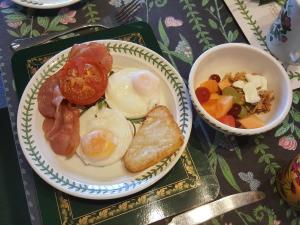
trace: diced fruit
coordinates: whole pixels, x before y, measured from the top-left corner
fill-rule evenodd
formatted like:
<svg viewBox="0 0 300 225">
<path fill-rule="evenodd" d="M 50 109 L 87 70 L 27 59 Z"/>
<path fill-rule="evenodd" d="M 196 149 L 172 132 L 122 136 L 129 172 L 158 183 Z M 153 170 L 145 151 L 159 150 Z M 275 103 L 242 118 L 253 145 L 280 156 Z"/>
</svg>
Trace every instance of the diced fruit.
<svg viewBox="0 0 300 225">
<path fill-rule="evenodd" d="M 239 118 L 243 118 L 247 116 L 248 114 L 248 112 L 245 106 L 241 106 L 241 110 L 238 116 Z"/>
<path fill-rule="evenodd" d="M 198 87 L 195 92 L 196 95 L 199 102 L 202 103 L 203 103 L 209 100 L 210 96 L 211 95 L 209 90 L 205 87 Z"/>
<path fill-rule="evenodd" d="M 212 116 L 217 119 L 219 119 L 227 114 L 228 112 L 231 108 L 233 104 L 232 96 L 221 96 L 217 99 L 211 99 L 204 103 L 202 105 L 207 112 Z"/>
<path fill-rule="evenodd" d="M 211 80 L 215 80 L 218 84 L 219 83 L 221 79 L 219 75 L 217 74 L 214 74 L 210 75 L 209 79 Z"/>
<path fill-rule="evenodd" d="M 213 100 L 208 100 L 208 101 L 202 104 L 202 105 L 206 112 L 210 114 L 211 116 L 215 117 L 216 112 L 217 100 L 215 99 L 211 99 Z"/>
<path fill-rule="evenodd" d="M 232 107 L 233 103 L 233 97 L 231 96 L 220 96 L 220 97 L 217 101 L 216 111 L 215 114 L 215 118 L 218 119 L 226 115 Z"/>
<path fill-rule="evenodd" d="M 233 105 L 231 109 L 229 110 L 228 114 L 229 114 L 236 118 L 238 117 L 242 109 L 242 108 L 239 104 L 235 103 L 233 103 Z"/>
<path fill-rule="evenodd" d="M 232 127 L 236 127 L 235 118 L 231 115 L 226 115 L 222 117 L 218 120 L 221 122 L 227 125 Z"/>
<path fill-rule="evenodd" d="M 234 88 L 230 86 L 231 87 L 227 87 L 222 90 L 222 95 L 234 96 L 233 97 L 233 99 L 234 103 L 241 104 L 239 105 L 243 104 L 242 98 L 244 97 Z"/>
<path fill-rule="evenodd" d="M 238 120 L 244 128 L 249 129 L 257 128 L 262 127 L 265 125 L 263 121 L 258 117 L 254 114 L 248 116 Z"/>
<path fill-rule="evenodd" d="M 211 94 L 209 99 L 211 100 L 212 99 L 218 99 L 222 96 L 216 93 L 213 93 Z"/>
<path fill-rule="evenodd" d="M 231 86 L 231 83 L 228 79 L 224 79 L 218 83 L 219 88 L 222 90 L 227 87 Z"/>
<path fill-rule="evenodd" d="M 200 87 L 204 87 L 208 89 L 210 92 L 211 93 L 217 93 L 219 91 L 218 84 L 215 80 L 208 80 L 200 84 Z"/>
<path fill-rule="evenodd" d="M 236 127 L 239 128 L 241 127 L 241 123 L 237 120 L 235 122 Z"/>
</svg>

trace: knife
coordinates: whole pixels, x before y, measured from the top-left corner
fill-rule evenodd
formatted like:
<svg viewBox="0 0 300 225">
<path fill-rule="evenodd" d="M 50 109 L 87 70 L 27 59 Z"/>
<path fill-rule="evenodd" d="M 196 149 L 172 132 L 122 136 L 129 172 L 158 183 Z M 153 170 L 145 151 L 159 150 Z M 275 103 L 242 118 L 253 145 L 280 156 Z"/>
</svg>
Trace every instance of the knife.
<svg viewBox="0 0 300 225">
<path fill-rule="evenodd" d="M 230 195 L 204 205 L 198 207 L 178 215 L 172 218 L 171 222 L 168 223 L 168 225 L 194 225 L 202 223 L 211 219 L 218 216 L 230 211 L 252 203 L 256 202 L 265 198 L 265 193 L 258 191 L 251 191 Z"/>
</svg>

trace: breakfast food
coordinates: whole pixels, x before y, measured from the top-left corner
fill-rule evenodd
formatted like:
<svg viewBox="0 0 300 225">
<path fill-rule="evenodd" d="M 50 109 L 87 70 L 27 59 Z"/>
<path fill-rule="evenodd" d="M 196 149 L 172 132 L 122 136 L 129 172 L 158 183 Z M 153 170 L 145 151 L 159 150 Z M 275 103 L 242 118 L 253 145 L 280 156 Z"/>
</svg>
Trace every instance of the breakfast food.
<svg viewBox="0 0 300 225">
<path fill-rule="evenodd" d="M 69 54 L 69 59 L 73 59 L 79 57 L 85 58 L 87 59 L 91 59 L 95 60 L 96 64 L 101 66 L 105 70 L 103 71 L 105 74 L 109 74 L 109 73 L 112 69 L 113 59 L 111 55 L 105 45 L 99 43 L 93 42 L 88 42 L 90 43 L 82 44 L 75 44 L 72 48 Z"/>
<path fill-rule="evenodd" d="M 93 60 L 81 57 L 69 59 L 64 66 L 59 72 L 59 83 L 60 89 L 64 97 L 70 102 L 77 105 L 89 105 L 94 103 L 103 96 L 107 85 L 108 74 L 104 73 L 104 68 Z"/>
<path fill-rule="evenodd" d="M 242 72 L 239 72 L 234 74 L 230 73 L 225 75 L 222 79 L 218 74 L 212 74 L 207 81 L 202 82 L 196 89 L 195 92 L 198 100 L 203 107 L 212 117 L 229 126 L 234 127 L 250 129 L 262 127 L 265 123 L 255 114 L 269 112 L 271 109 L 271 105 L 274 98 L 273 91 L 267 89 L 267 81 L 264 76 Z"/>
<path fill-rule="evenodd" d="M 132 135 L 131 124 L 126 119 L 121 112 L 116 110 L 105 107 L 100 108 L 96 105 L 91 107 L 81 115 L 80 120 L 80 132 L 81 142 L 79 146 L 76 151 L 78 155 L 86 164 L 96 166 L 106 166 L 111 164 L 121 159 L 124 155 L 127 149 L 131 142 L 133 134 Z"/>
<path fill-rule="evenodd" d="M 87 44 L 74 45 L 71 50 L 64 66 L 54 74 L 45 80 L 39 89 L 38 98 L 38 111 L 45 117 L 42 126 L 45 137 L 54 153 L 70 158 L 77 155 L 85 166 L 104 167 L 122 160 L 129 171 L 136 172 L 143 170 L 153 165 L 174 152 L 183 144 L 183 137 L 179 128 L 168 108 L 161 105 L 160 80 L 158 76 L 151 71 L 140 68 L 116 68 L 112 72 L 112 56 L 104 45 L 92 42 Z"/>
<path fill-rule="evenodd" d="M 79 45 L 74 45 L 70 53 L 66 64 L 57 73 L 46 79 L 39 90 L 38 97 L 38 108 L 40 112 L 45 118 L 43 124 L 43 130 L 46 138 L 49 142 L 51 147 L 56 154 L 71 157 L 80 143 L 79 128 L 79 119 L 80 113 L 79 108 L 70 103 L 81 106 L 89 105 L 96 102 L 99 98 L 103 96 L 107 85 L 107 78 L 112 66 L 112 57 L 106 47 L 100 43 L 91 43 Z M 97 56 L 96 60 L 93 56 Z"/>
<path fill-rule="evenodd" d="M 38 108 L 41 114 L 46 117 L 54 118 L 57 107 L 60 103 L 60 102 L 63 98 L 59 90 L 59 87 L 58 72 L 47 79 L 42 85 L 39 90 L 38 96 L 37 98 L 38 104 Z"/>
<path fill-rule="evenodd" d="M 55 153 L 61 155 L 69 157 L 72 156 L 80 141 L 79 132 L 79 114 L 80 116 L 79 110 L 73 107 L 67 102 L 62 102 L 58 107 L 55 114 L 54 118 L 48 118 L 46 117 L 43 123 L 43 129 L 46 138 L 49 142 L 51 147 Z"/>
<path fill-rule="evenodd" d="M 138 172 L 143 170 L 153 165 L 168 156 L 175 152 L 183 143 L 183 138 L 179 128 L 177 124 L 174 120 L 172 115 L 169 111 L 165 106 L 157 106 L 148 113 L 146 119 L 136 134 L 133 138 L 132 142 L 127 151 L 124 157 L 124 162 L 125 166 L 129 171 L 134 172 Z"/>
<path fill-rule="evenodd" d="M 74 152 L 79 143 L 79 110 L 73 107 L 68 103 L 64 99 L 64 98 L 60 92 L 59 86 L 58 73 L 57 73 L 47 79 L 42 85 L 39 91 L 37 99 L 38 101 L 38 108 L 41 113 L 45 118 L 43 124 L 43 130 L 46 138 L 49 142 L 51 147 L 56 154 L 67 156 L 71 156 Z"/>
<path fill-rule="evenodd" d="M 59 72 L 59 83 L 60 89 L 64 97 L 70 102 L 77 105 L 89 105 L 95 103 L 99 98 L 103 96 L 107 85 L 108 74 L 109 74 L 112 68 L 112 57 L 107 49 L 104 45 L 95 42 L 91 42 L 87 44 L 78 44 L 73 46 L 69 54 L 68 60 L 61 70 Z"/>
<path fill-rule="evenodd" d="M 106 100 L 110 107 L 120 110 L 127 118 L 139 118 L 143 117 L 156 105 L 160 104 L 160 79 L 151 72 L 147 70 L 142 70 L 138 68 L 125 68 L 111 75 L 109 78 L 108 86 L 105 93 Z"/>
</svg>

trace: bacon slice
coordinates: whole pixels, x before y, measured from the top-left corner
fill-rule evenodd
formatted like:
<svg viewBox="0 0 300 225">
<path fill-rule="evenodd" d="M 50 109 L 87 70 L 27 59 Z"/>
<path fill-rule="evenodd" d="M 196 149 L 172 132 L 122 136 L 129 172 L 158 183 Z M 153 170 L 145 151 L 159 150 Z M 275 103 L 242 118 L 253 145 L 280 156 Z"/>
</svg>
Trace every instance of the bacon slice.
<svg viewBox="0 0 300 225">
<path fill-rule="evenodd" d="M 75 44 L 72 48 L 69 54 L 69 59 L 77 57 L 83 57 L 96 59 L 104 68 L 105 75 L 106 74 L 107 74 L 111 71 L 113 62 L 113 59 L 111 55 L 105 45 L 99 43 L 93 42 L 89 42 L 91 43 L 83 44 Z"/>
<path fill-rule="evenodd" d="M 79 131 L 79 119 L 80 113 L 78 109 L 74 108 L 67 103 L 63 101 L 58 107 L 55 114 L 55 118 L 45 118 L 43 125 L 43 131 L 44 129 L 46 139 L 50 142 L 51 147 L 55 153 L 61 155 L 68 156 L 72 155 L 79 144 L 80 140 Z"/>
<path fill-rule="evenodd" d="M 70 104 L 63 100 L 64 98 L 61 93 L 59 86 L 58 73 L 57 73 L 47 79 L 42 85 L 39 91 L 37 101 L 38 99 L 38 108 L 41 114 L 45 117 L 42 128 L 44 132 L 46 138 L 49 142 L 52 149 L 55 153 L 61 155 L 68 156 L 72 155 L 75 151 L 80 142 L 79 129 L 79 120 L 80 114 L 79 110 L 71 106 Z"/>
<path fill-rule="evenodd" d="M 50 117 L 50 118 L 55 116 L 56 109 L 57 107 L 63 99 L 63 97 L 60 92 L 59 87 L 58 72 L 47 79 L 42 85 L 39 90 L 39 91 L 37 99 L 38 103 L 38 108 L 41 114 L 46 117 Z"/>
</svg>

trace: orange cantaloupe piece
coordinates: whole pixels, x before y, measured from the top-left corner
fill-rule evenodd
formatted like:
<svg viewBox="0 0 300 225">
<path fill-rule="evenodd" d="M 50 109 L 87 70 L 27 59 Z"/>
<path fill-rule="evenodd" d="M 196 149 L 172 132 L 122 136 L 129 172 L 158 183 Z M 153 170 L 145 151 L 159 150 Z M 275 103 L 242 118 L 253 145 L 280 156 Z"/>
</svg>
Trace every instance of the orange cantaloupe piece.
<svg viewBox="0 0 300 225">
<path fill-rule="evenodd" d="M 250 115 L 238 120 L 244 128 L 249 129 L 257 128 L 262 127 L 265 125 L 264 121 L 262 121 L 259 117 L 254 114 L 252 114 Z"/>
<path fill-rule="evenodd" d="M 222 90 L 227 87 L 231 86 L 232 85 L 230 81 L 228 80 L 230 79 L 224 79 L 218 83 L 219 88 Z"/>
<path fill-rule="evenodd" d="M 227 114 L 228 112 L 231 108 L 233 104 L 233 97 L 231 96 L 221 96 L 217 99 L 211 99 L 206 102 L 202 104 L 203 108 L 212 116 L 217 119 L 219 119 Z"/>
<path fill-rule="evenodd" d="M 216 93 L 212 93 L 210 96 L 209 100 L 214 100 L 215 99 L 216 100 L 220 98 L 222 96 Z"/>
<path fill-rule="evenodd" d="M 210 114 L 211 116 L 215 117 L 216 112 L 217 100 L 218 99 L 211 99 L 206 102 L 202 104 L 202 105 L 206 112 Z"/>
<path fill-rule="evenodd" d="M 208 80 L 200 84 L 200 87 L 206 87 L 210 92 L 211 93 L 217 93 L 219 91 L 218 84 L 215 80 Z"/>
<path fill-rule="evenodd" d="M 215 114 L 215 118 L 218 119 L 219 119 L 227 114 L 232 107 L 233 103 L 233 97 L 231 96 L 220 96 L 220 97 L 217 101 L 216 111 Z"/>
</svg>

